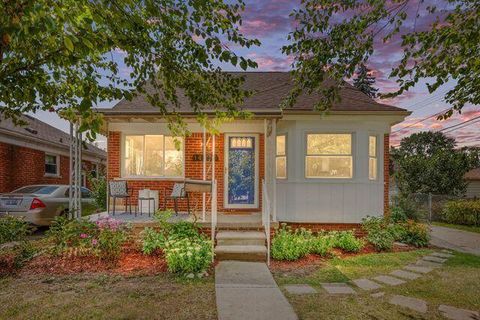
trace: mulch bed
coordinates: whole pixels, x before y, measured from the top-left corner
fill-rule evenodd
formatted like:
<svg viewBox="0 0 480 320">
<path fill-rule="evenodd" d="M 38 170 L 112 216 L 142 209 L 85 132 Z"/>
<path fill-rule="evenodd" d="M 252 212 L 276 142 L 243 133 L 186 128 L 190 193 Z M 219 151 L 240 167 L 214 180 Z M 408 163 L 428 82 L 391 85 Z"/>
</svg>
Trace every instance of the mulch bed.
<svg viewBox="0 0 480 320">
<path fill-rule="evenodd" d="M 286 272 L 303 273 L 307 273 L 312 270 L 317 266 L 322 264 L 330 258 L 328 257 L 324 257 L 314 254 L 310 254 L 302 258 L 294 261 L 277 260 L 273 259 L 271 260 L 270 269 L 274 272 Z M 338 249 L 332 249 L 333 255 L 339 258 L 345 258 L 374 253 L 379 253 L 375 249 L 371 244 L 367 244 L 360 252 L 356 253 L 348 252 Z M 402 252 L 416 250 L 417 248 L 410 246 L 406 246 L 394 245 L 393 249 L 389 252 Z"/>
<path fill-rule="evenodd" d="M 132 245 L 123 247 L 122 253 L 118 261 L 114 263 L 100 259 L 99 257 L 92 255 L 83 256 L 85 255 L 66 254 L 59 256 L 54 256 L 46 254 L 39 255 L 27 263 L 20 271 L 20 275 L 53 274 L 66 274 L 89 273 L 106 273 L 126 275 L 134 274 L 151 275 L 166 272 L 167 266 L 165 261 L 161 252 L 156 252 L 151 255 L 145 255 L 139 249 Z"/>
</svg>

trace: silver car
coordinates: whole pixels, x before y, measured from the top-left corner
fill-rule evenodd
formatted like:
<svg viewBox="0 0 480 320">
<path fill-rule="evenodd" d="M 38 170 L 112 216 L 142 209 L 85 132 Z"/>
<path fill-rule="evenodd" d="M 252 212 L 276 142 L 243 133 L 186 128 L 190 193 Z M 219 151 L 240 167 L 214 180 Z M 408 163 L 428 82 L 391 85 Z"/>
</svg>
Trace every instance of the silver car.
<svg viewBox="0 0 480 320">
<path fill-rule="evenodd" d="M 31 185 L 20 188 L 9 193 L 0 194 L 0 216 L 7 214 L 15 216 L 23 216 L 27 222 L 41 226 L 46 226 L 50 225 L 56 216 L 68 214 L 69 198 L 69 185 Z M 93 212 L 95 204 L 89 189 L 81 187 L 82 201 L 82 212 Z"/>
</svg>

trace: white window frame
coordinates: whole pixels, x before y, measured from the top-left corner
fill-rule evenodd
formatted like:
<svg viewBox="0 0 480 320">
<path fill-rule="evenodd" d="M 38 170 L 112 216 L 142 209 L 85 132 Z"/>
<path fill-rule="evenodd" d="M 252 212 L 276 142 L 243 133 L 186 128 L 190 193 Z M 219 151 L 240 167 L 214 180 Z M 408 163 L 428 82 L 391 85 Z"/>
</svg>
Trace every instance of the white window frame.
<svg viewBox="0 0 480 320">
<path fill-rule="evenodd" d="M 304 176 L 306 180 L 312 180 L 316 179 L 321 180 L 354 180 L 354 173 L 355 159 L 354 155 L 355 151 L 354 147 L 355 145 L 355 135 L 351 132 L 337 132 L 333 131 L 324 132 L 313 131 L 309 132 L 305 132 L 304 139 Z M 351 157 L 350 177 L 339 177 L 331 176 L 327 177 L 315 176 L 307 176 L 307 161 L 308 157 Z M 308 135 L 350 135 L 350 155 L 340 154 L 308 154 Z"/>
<path fill-rule="evenodd" d="M 277 134 L 275 138 L 275 178 L 281 180 L 287 180 L 288 178 L 288 161 L 287 157 L 288 151 L 288 137 L 286 133 L 280 133 L 282 134 Z M 285 177 L 280 177 L 278 176 L 277 165 L 277 159 L 282 157 L 285 158 Z M 285 137 L 285 151 L 284 155 L 279 155 L 277 151 L 277 138 L 281 136 Z"/>
<path fill-rule="evenodd" d="M 153 175 L 127 175 L 125 165 L 126 161 L 126 157 L 125 153 L 126 149 L 126 137 L 129 136 L 158 136 L 163 136 L 164 141 L 163 154 L 163 159 L 165 159 L 165 137 L 175 137 L 169 134 L 161 133 L 142 133 L 140 134 L 131 132 L 122 134 L 121 145 L 121 174 L 122 178 L 131 179 L 159 179 L 163 180 L 180 179 L 185 179 L 185 164 L 186 160 L 185 149 L 186 140 L 185 137 L 176 137 L 182 139 L 182 146 L 181 151 L 183 156 L 182 169 L 182 175 L 178 176 Z M 144 144 L 144 150 L 145 148 L 145 142 Z"/>
<path fill-rule="evenodd" d="M 60 156 L 57 154 L 49 153 L 45 153 L 44 158 L 44 176 L 47 177 L 60 177 Z M 56 167 L 56 173 L 47 173 L 46 171 L 46 167 L 47 163 L 46 162 L 46 157 L 49 156 L 55 157 Z"/>
<path fill-rule="evenodd" d="M 378 136 L 374 134 L 369 134 L 368 139 L 368 177 L 370 181 L 376 181 L 378 178 Z M 371 137 L 375 139 L 375 145 L 374 143 L 375 149 L 375 154 L 372 156 L 370 153 L 370 141 Z M 374 175 L 376 176 L 372 177 L 370 175 L 370 160 L 373 160 L 371 159 L 375 160 L 375 168 Z"/>
</svg>

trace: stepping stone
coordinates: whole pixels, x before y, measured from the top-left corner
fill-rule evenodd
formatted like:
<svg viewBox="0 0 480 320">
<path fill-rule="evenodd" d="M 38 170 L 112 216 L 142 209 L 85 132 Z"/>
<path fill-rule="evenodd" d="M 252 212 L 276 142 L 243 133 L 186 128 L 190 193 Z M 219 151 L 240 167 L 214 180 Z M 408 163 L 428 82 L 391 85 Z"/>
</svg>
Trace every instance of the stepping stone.
<svg viewBox="0 0 480 320">
<path fill-rule="evenodd" d="M 409 280 L 414 280 L 420 277 L 420 275 L 415 273 L 403 270 L 395 270 L 390 273 L 390 274 L 397 277 Z"/>
<path fill-rule="evenodd" d="M 453 256 L 454 255 L 446 253 L 440 252 L 435 252 L 430 255 L 431 256 L 433 256 L 443 258 L 447 258 L 447 259 Z"/>
<path fill-rule="evenodd" d="M 423 260 L 434 262 L 441 263 L 443 263 L 448 260 L 447 259 L 433 256 L 427 256 L 423 257 Z"/>
<path fill-rule="evenodd" d="M 385 296 L 385 292 L 379 292 L 371 294 L 371 297 L 378 298 Z"/>
<path fill-rule="evenodd" d="M 422 313 L 426 313 L 427 311 L 427 303 L 423 300 L 415 298 L 398 295 L 394 295 L 390 300 L 389 303 L 403 307 Z"/>
<path fill-rule="evenodd" d="M 288 285 L 284 286 L 284 287 L 288 293 L 298 295 L 309 294 L 313 294 L 318 292 L 315 289 L 309 285 L 305 284 L 300 284 L 298 285 Z"/>
<path fill-rule="evenodd" d="M 440 309 L 439 310 L 443 316 L 449 319 L 459 320 L 476 319 L 480 316 L 478 312 L 469 310 L 456 308 L 451 306 L 444 305 L 440 305 L 438 309 Z"/>
<path fill-rule="evenodd" d="M 426 267 L 415 265 L 408 265 L 403 268 L 406 270 L 411 271 L 419 273 L 426 274 L 432 271 L 434 269 L 430 267 Z"/>
<path fill-rule="evenodd" d="M 345 283 L 321 283 L 321 286 L 330 294 L 354 294 L 356 293 L 350 286 Z"/>
<path fill-rule="evenodd" d="M 406 281 L 397 278 L 386 275 L 379 275 L 381 276 L 374 277 L 373 280 L 389 285 L 395 286 L 398 285 L 406 283 L 404 282 Z"/>
<path fill-rule="evenodd" d="M 375 282 L 368 279 L 367 279 L 361 278 L 363 279 L 358 279 L 352 280 L 353 283 L 360 288 L 364 290 L 375 290 L 381 288 L 382 286 Z"/>
<path fill-rule="evenodd" d="M 451 254 L 454 252 L 452 250 L 444 249 L 440 251 L 442 251 L 442 252 Z"/>
<path fill-rule="evenodd" d="M 442 264 L 434 262 L 421 259 L 414 263 L 418 266 L 426 267 L 430 267 L 437 268 L 442 266 Z"/>
</svg>

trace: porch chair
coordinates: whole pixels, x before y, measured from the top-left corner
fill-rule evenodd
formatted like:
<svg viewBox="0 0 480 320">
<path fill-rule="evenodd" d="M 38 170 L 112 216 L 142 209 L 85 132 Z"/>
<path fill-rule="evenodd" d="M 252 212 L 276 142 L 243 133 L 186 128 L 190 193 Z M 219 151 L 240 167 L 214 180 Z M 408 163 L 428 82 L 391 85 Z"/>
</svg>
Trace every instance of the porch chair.
<svg viewBox="0 0 480 320">
<path fill-rule="evenodd" d="M 189 197 L 188 193 L 185 188 L 185 183 L 175 183 L 169 196 L 167 196 L 167 192 L 165 188 L 164 191 L 164 210 L 166 209 L 167 199 L 173 199 L 174 203 L 174 210 L 176 214 L 177 216 L 178 214 L 178 199 L 186 199 L 187 201 L 187 207 L 189 215 L 190 213 L 190 204 Z"/>
<path fill-rule="evenodd" d="M 129 213 L 131 214 L 132 212 L 131 207 L 131 203 L 130 199 L 132 196 L 131 192 L 132 190 L 128 188 L 127 181 L 110 181 L 109 184 L 109 202 L 111 197 L 112 199 L 113 197 L 113 215 L 115 215 L 115 210 L 116 200 L 117 198 L 124 199 L 125 199 L 125 212 L 127 212 L 127 204 L 129 207 Z"/>
</svg>

